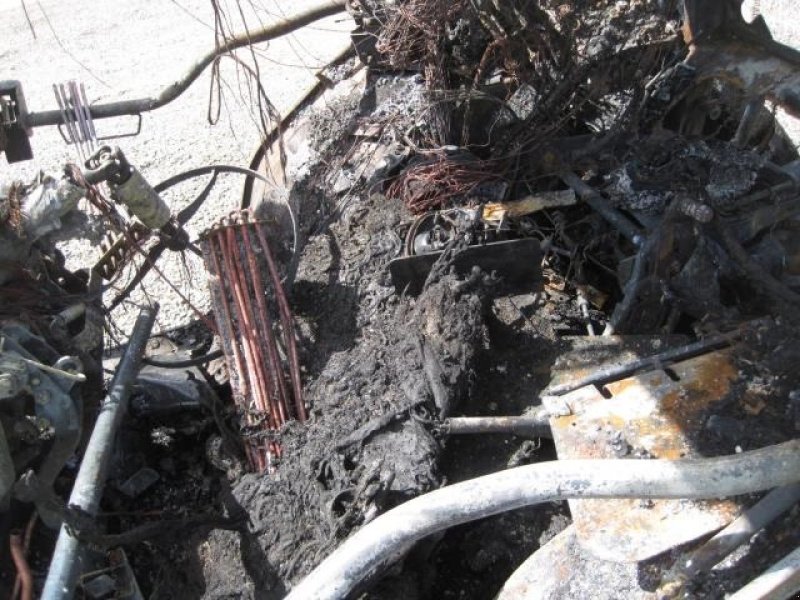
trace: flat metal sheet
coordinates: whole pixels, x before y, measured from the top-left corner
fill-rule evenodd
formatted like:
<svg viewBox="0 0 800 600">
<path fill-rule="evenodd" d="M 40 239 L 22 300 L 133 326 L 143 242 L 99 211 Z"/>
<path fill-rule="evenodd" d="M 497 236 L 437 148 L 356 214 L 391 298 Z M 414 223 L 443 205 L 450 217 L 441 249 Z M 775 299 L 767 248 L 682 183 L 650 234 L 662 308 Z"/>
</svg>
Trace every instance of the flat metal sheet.
<svg viewBox="0 0 800 600">
<path fill-rule="evenodd" d="M 541 249 L 538 241 L 532 237 L 466 247 L 454 257 L 453 266 L 457 273 L 463 276 L 468 275 L 474 266 L 478 266 L 486 273 L 496 272 L 506 283 L 513 287 L 530 288 L 541 279 Z M 422 291 L 425 282 L 435 262 L 444 253 L 437 252 L 396 258 L 389 263 L 390 274 L 398 294 L 405 293 L 415 296 Z"/>
<path fill-rule="evenodd" d="M 671 365 L 665 370 L 650 371 L 600 387 L 588 386 L 559 397 L 572 414 L 551 418 L 551 425 L 559 458 L 675 459 L 699 457 L 695 442 L 702 433 L 706 411 L 711 405 L 727 395 L 737 374 L 731 359 L 731 349 L 725 349 Z M 622 499 L 618 500 L 574 500 L 570 505 L 578 537 L 584 547 L 600 558 L 624 562 L 645 560 L 676 546 L 694 540 L 723 526 L 735 517 L 741 508 L 732 500 L 703 501 Z M 566 374 L 560 373 L 560 382 Z"/>
</svg>

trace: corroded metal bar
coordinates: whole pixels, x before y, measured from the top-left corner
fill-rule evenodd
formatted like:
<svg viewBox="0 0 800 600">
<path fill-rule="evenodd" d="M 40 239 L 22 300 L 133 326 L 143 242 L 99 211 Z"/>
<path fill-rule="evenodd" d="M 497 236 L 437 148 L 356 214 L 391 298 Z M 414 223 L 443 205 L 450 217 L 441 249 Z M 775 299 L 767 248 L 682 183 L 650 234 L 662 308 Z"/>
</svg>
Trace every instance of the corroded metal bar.
<svg viewBox="0 0 800 600">
<path fill-rule="evenodd" d="M 304 422 L 307 416 L 303 400 L 299 360 L 293 317 L 281 282 L 279 270 L 260 222 L 247 211 L 231 214 L 203 235 L 204 255 L 209 271 L 213 306 L 223 340 L 222 344 L 229 367 L 235 402 L 244 414 L 243 424 L 251 431 L 246 435 L 245 445 L 251 465 L 260 472 L 269 469 L 273 458 L 281 457 L 281 447 L 274 435 L 290 418 Z"/>
<path fill-rule="evenodd" d="M 277 399 L 282 423 L 286 421 L 288 412 L 287 402 L 288 394 L 281 367 L 279 355 L 274 338 L 271 334 L 273 330 L 273 324 L 267 309 L 264 293 L 265 288 L 257 265 L 255 256 L 250 245 L 251 241 L 247 226 L 243 226 L 241 229 L 249 263 L 254 287 L 254 294 L 258 307 L 258 316 L 262 318 L 263 330 L 268 334 L 260 337 L 266 344 L 269 357 L 269 365 L 271 373 L 275 380 L 279 394 Z"/>
<path fill-rule="evenodd" d="M 261 225 L 256 223 L 256 232 L 264 255 L 266 260 L 275 291 L 276 299 L 278 303 L 288 357 L 294 391 L 296 418 L 303 423 L 307 417 L 302 392 L 302 386 L 300 374 L 299 359 L 296 342 L 294 325 L 291 313 L 272 252 Z"/>
</svg>

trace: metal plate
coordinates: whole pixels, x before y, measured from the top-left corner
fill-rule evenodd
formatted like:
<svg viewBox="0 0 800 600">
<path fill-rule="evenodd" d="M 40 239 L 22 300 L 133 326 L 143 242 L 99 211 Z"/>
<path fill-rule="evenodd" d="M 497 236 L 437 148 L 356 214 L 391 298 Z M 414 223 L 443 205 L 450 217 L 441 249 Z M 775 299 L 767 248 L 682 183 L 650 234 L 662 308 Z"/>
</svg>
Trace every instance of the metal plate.
<svg viewBox="0 0 800 600">
<path fill-rule="evenodd" d="M 468 247 L 455 256 L 453 266 L 460 275 L 468 275 L 474 266 L 478 266 L 486 273 L 496 272 L 511 287 L 531 287 L 541 278 L 541 249 L 538 240 L 531 238 L 497 242 Z M 442 252 L 400 257 L 391 261 L 389 265 L 390 272 L 397 293 L 416 295 L 421 292 L 428 275 L 437 259 L 441 256 Z"/>
<path fill-rule="evenodd" d="M 700 456 L 696 449 L 696 441 L 702 433 L 706 410 L 714 403 L 727 395 L 737 374 L 731 359 L 731 349 L 718 351 L 671 365 L 667 370 L 652 371 L 608 384 L 602 387 L 588 386 L 560 397 L 572 414 L 550 419 L 559 458 L 681 459 Z M 694 540 L 725 525 L 739 512 L 739 504 L 730 500 L 709 501 L 663 500 L 644 502 L 637 499 L 569 501 L 578 536 L 582 545 L 598 557 L 624 562 L 645 560 L 678 545 Z"/>
</svg>

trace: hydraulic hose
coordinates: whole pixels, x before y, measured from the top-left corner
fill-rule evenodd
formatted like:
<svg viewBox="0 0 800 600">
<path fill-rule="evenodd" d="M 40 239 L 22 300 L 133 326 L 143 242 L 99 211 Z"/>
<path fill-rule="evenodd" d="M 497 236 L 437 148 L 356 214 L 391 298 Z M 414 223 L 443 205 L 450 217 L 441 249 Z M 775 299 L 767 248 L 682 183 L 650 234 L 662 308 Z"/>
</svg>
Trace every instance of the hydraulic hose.
<svg viewBox="0 0 800 600">
<path fill-rule="evenodd" d="M 449 486 L 418 497 L 382 515 L 355 533 L 317 567 L 287 596 L 287 600 L 343 599 L 361 583 L 403 555 L 417 540 L 454 526 L 531 505 L 574 498 L 649 498 L 704 499 L 739 495 L 788 485 L 800 480 L 800 439 L 785 443 L 731 456 L 673 461 L 659 460 L 561 460 L 510 469 Z"/>
</svg>

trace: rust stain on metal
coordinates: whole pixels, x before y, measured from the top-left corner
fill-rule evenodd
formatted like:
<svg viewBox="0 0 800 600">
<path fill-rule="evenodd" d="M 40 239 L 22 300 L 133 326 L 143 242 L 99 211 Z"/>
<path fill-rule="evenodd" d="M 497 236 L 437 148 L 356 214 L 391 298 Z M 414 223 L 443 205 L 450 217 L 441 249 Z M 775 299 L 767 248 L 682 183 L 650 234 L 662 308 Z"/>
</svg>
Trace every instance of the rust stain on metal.
<svg viewBox="0 0 800 600">
<path fill-rule="evenodd" d="M 737 374 L 728 349 L 711 353 L 671 365 L 665 370 L 650 371 L 607 384 L 601 389 L 589 385 L 564 396 L 574 415 L 550 419 L 559 458 L 679 459 L 699 456 L 695 446 L 709 407 L 727 395 Z M 582 544 L 599 556 L 620 561 L 641 561 L 656 555 L 672 547 L 695 539 L 724 525 L 739 512 L 738 503 L 727 500 L 705 502 L 666 500 L 643 503 L 636 499 L 619 500 L 583 500 L 570 502 L 579 538 Z"/>
</svg>

